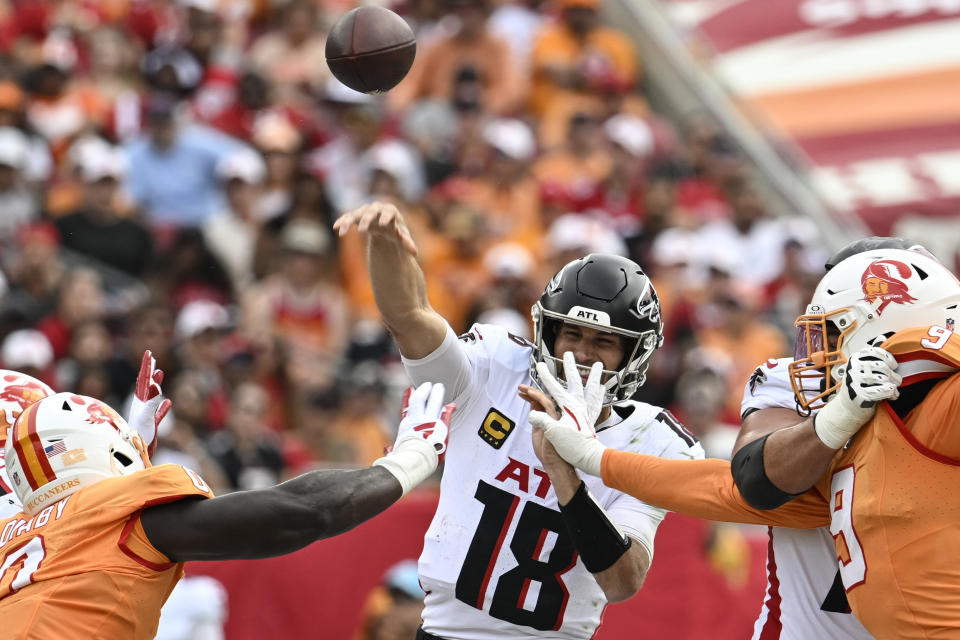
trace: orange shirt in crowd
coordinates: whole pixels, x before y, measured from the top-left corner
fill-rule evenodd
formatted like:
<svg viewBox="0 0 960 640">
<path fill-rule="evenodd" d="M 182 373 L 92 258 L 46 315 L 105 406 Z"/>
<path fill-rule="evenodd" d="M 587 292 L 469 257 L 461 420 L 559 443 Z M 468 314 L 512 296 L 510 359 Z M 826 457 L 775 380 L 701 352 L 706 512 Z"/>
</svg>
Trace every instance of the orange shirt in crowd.
<svg viewBox="0 0 960 640">
<path fill-rule="evenodd" d="M 22 513 L 0 522 L 0 612 L 4 638 L 108 638 L 151 639 L 156 635 L 161 607 L 183 574 L 183 563 L 173 563 L 149 542 L 140 523 L 140 513 L 145 506 L 192 497 L 213 497 L 201 476 L 178 465 L 160 465 L 126 476 L 106 479 L 50 505 L 31 518 Z"/>
<path fill-rule="evenodd" d="M 582 41 L 561 22 L 545 26 L 536 39 L 532 53 L 533 81 L 530 98 L 530 106 L 535 114 L 542 117 L 558 103 L 589 94 L 589 90 L 580 91 L 557 86 L 546 72 L 546 68 L 555 67 L 575 69 L 588 57 L 603 59 L 614 82 L 624 87 L 632 86 L 638 74 L 637 54 L 632 44 L 625 35 L 613 29 L 600 26 L 594 28 Z"/>
<path fill-rule="evenodd" d="M 722 352 L 728 356 L 734 367 L 727 377 L 728 383 L 727 404 L 726 408 L 730 415 L 739 415 L 741 395 L 744 381 L 748 379 L 758 363 L 773 355 L 782 356 L 788 354 L 788 345 L 781 332 L 774 326 L 759 320 L 751 320 L 736 337 L 725 331 L 720 327 L 711 327 L 699 329 L 696 334 L 697 343 L 701 347 Z"/>
<path fill-rule="evenodd" d="M 545 233 L 540 216 L 540 191 L 536 181 L 528 176 L 508 185 L 488 177 L 483 177 L 469 180 L 462 198 L 464 202 L 485 213 L 491 233 L 497 240 L 517 242 L 536 252 Z"/>
<path fill-rule="evenodd" d="M 481 80 L 483 88 L 482 104 L 487 112 L 506 115 L 518 109 L 526 97 L 526 79 L 513 59 L 509 45 L 500 38 L 485 32 L 478 40 L 469 42 L 450 37 L 439 40 L 418 54 L 410 71 L 404 80 L 387 95 L 393 109 L 402 110 L 417 100 L 431 98 L 448 103 L 453 96 L 454 82 L 459 71 L 466 67 L 472 67 Z"/>
<path fill-rule="evenodd" d="M 960 374 L 960 337 L 939 327 L 902 330 L 882 345 L 896 357 L 905 376 L 902 388 L 923 380 L 945 376 L 905 418 L 898 416 L 887 402 L 880 403 L 873 419 L 859 431 L 848 448 L 840 451 L 828 471 L 813 489 L 773 511 L 755 510 L 744 501 L 734 483 L 728 461 L 676 461 L 609 450 L 604 453 L 602 475 L 606 484 L 657 506 L 707 519 L 802 528 L 829 526 L 835 540 L 841 575 L 853 613 L 876 638 L 916 638 L 955 637 L 960 623 L 960 564 L 956 556 L 960 543 L 960 500 L 952 490 L 960 483 Z"/>
</svg>

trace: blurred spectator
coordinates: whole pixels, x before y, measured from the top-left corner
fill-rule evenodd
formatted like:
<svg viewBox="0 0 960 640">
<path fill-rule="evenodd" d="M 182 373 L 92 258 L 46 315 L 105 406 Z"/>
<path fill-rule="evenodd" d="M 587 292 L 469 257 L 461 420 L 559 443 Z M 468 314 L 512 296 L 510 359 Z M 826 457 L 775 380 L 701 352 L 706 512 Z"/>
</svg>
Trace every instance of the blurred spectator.
<svg viewBox="0 0 960 640">
<path fill-rule="evenodd" d="M 506 119 L 496 119 L 485 124 L 482 130 L 483 139 L 486 144 L 484 168 L 481 174 L 467 181 L 463 201 L 487 213 L 489 229 L 492 237 L 519 242 L 532 249 L 536 249 L 543 234 L 540 212 L 539 187 L 530 172 L 530 164 L 536 155 L 536 143 L 532 132 L 528 126 L 520 120 Z"/>
<path fill-rule="evenodd" d="M 31 325 L 54 309 L 58 289 L 66 271 L 60 252 L 59 234 L 51 223 L 39 223 L 33 225 L 22 227 L 16 235 L 17 251 L 11 255 L 4 251 L 3 257 L 12 290 L 5 301 L 4 311 L 21 317 L 22 321 Z"/>
<path fill-rule="evenodd" d="M 532 111 L 544 120 L 547 130 L 551 120 L 568 122 L 571 115 L 579 111 L 598 109 L 601 105 L 597 95 L 610 91 L 625 91 L 632 87 L 638 76 L 637 54 L 630 40 L 619 31 L 600 25 L 597 13 L 600 0 L 557 0 L 561 13 L 560 21 L 544 26 L 537 36 L 532 54 L 533 70 L 533 86 L 530 103 Z"/>
<path fill-rule="evenodd" d="M 448 7 L 457 18 L 458 26 L 454 34 L 439 39 L 419 52 L 408 75 L 388 96 L 393 109 L 402 110 L 418 99 L 435 99 L 452 103 L 459 111 L 509 114 L 519 107 L 526 94 L 525 79 L 520 68 L 511 57 L 510 46 L 488 29 L 485 22 L 490 8 L 487 0 L 447 0 Z"/>
<path fill-rule="evenodd" d="M 441 182 L 452 174 L 456 169 L 455 164 L 456 147 L 460 130 L 460 123 L 456 113 L 450 105 L 436 100 L 421 100 L 405 111 L 401 125 L 403 134 L 422 159 L 426 184 L 430 187 Z"/>
<path fill-rule="evenodd" d="M 78 382 L 87 376 L 87 386 L 102 386 L 98 394 L 93 396 L 107 402 L 114 403 L 121 398 L 114 395 L 106 364 L 111 355 L 112 346 L 109 333 L 104 323 L 98 320 L 91 320 L 80 324 L 74 329 L 68 355 L 58 361 L 56 371 L 57 382 L 67 389 L 86 395 L 78 389 Z"/>
<path fill-rule="evenodd" d="M 491 33 L 511 45 L 514 60 L 528 75 L 533 45 L 537 34 L 545 22 L 545 17 L 541 10 L 545 0 L 519 0 L 499 3 L 488 19 L 488 28 Z"/>
<path fill-rule="evenodd" d="M 369 362 L 351 366 L 337 383 L 341 387 L 339 409 L 335 419 L 328 427 L 326 455 L 322 458 L 328 462 L 340 462 L 360 466 L 368 465 L 383 455 L 384 449 L 392 444 L 394 436 L 392 424 L 385 419 L 386 412 L 383 400 L 387 394 L 378 363 Z"/>
<path fill-rule="evenodd" d="M 266 166 L 265 181 L 258 199 L 256 212 L 259 219 L 264 220 L 272 219 L 289 209 L 292 203 L 296 181 L 300 164 L 300 154 L 303 141 L 301 135 L 286 116 L 279 113 L 272 112 L 264 114 L 256 120 L 253 128 L 251 141 L 263 156 Z"/>
<path fill-rule="evenodd" d="M 482 323 L 506 326 L 510 332 L 527 338 L 530 333 L 528 319 L 530 307 L 540 294 L 539 283 L 542 279 L 536 266 L 533 254 L 525 246 L 515 243 L 499 243 L 489 248 L 485 253 L 483 259 L 483 266 L 489 277 L 485 289 L 479 296 L 466 324 L 470 325 L 484 317 L 497 316 L 503 319 L 495 321 L 483 319 Z M 513 314 L 519 314 L 518 320 Z"/>
<path fill-rule="evenodd" d="M 210 445 L 212 454 L 222 467 L 232 488 L 238 490 L 258 489 L 277 484 L 285 467 L 278 443 L 264 420 L 268 403 L 267 393 L 255 383 L 245 383 L 237 388 L 230 396 L 225 428 L 211 436 Z"/>
<path fill-rule="evenodd" d="M 655 261 L 651 253 L 660 234 L 669 229 L 676 227 L 683 228 L 688 225 L 687 216 L 677 203 L 676 169 L 670 164 L 662 164 L 652 168 L 644 178 L 642 210 L 643 215 L 642 226 L 627 239 L 631 257 L 644 266 L 651 264 Z"/>
<path fill-rule="evenodd" d="M 141 276 L 149 264 L 152 256 L 152 242 L 149 232 L 136 220 L 124 214 L 120 209 L 118 187 L 127 170 L 127 159 L 119 148 L 106 146 L 92 153 L 87 153 L 79 170 L 83 183 L 83 199 L 81 208 L 55 221 L 63 246 L 133 276 Z"/>
<path fill-rule="evenodd" d="M 31 98 L 26 110 L 27 119 L 31 127 L 43 136 L 49 143 L 55 158 L 59 158 L 75 136 L 102 123 L 106 112 L 106 104 L 97 87 L 71 84 L 71 75 L 74 71 L 77 53 L 74 48 L 64 55 L 55 57 L 30 70 L 23 83 Z"/>
<path fill-rule="evenodd" d="M 483 263 L 484 253 L 489 244 L 488 221 L 481 210 L 461 204 L 454 204 L 441 222 L 444 240 L 429 257 L 429 267 L 425 270 L 428 295 L 438 313 L 442 313 L 457 333 L 467 331 L 467 316 L 482 295 L 488 279 Z"/>
<path fill-rule="evenodd" d="M 748 285 L 734 282 L 724 286 L 723 282 L 732 280 L 728 274 L 713 275 L 714 284 L 708 284 L 709 298 L 698 311 L 700 325 L 696 330 L 696 340 L 701 347 L 726 354 L 732 364 L 727 376 L 727 408 L 731 415 L 738 415 L 743 385 L 759 362 L 773 356 L 780 357 L 788 354 L 788 344 L 781 332 L 758 316 L 759 293 Z"/>
<path fill-rule="evenodd" d="M 250 52 L 250 61 L 255 69 L 273 82 L 276 88 L 278 101 L 282 103 L 310 102 L 330 76 L 325 57 L 325 29 L 322 29 L 318 18 L 319 6 L 308 0 L 293 0 L 285 5 L 280 13 L 280 28 L 269 32 L 258 39 Z"/>
<path fill-rule="evenodd" d="M 277 336 L 288 349 L 290 375 L 294 383 L 302 387 L 323 386 L 333 380 L 338 360 L 347 343 L 348 327 L 348 310 L 345 298 L 337 284 L 336 275 L 332 271 L 331 241 L 327 229 L 314 221 L 297 219 L 288 223 L 281 232 L 282 262 L 280 270 L 249 289 L 244 294 L 244 315 L 248 331 L 257 336 Z"/>
<path fill-rule="evenodd" d="M 533 171 L 542 188 L 559 191 L 567 202 L 569 210 L 581 211 L 595 201 L 601 185 L 609 176 L 613 168 L 611 156 L 607 151 L 596 116 L 585 112 L 577 112 L 571 118 L 566 141 L 563 145 L 546 153 L 535 163 Z"/>
<path fill-rule="evenodd" d="M 9 126 L 0 127 L 0 209 L 3 213 L 0 217 L 0 244 L 7 244 L 12 240 L 17 229 L 26 224 L 35 220 L 39 214 L 39 207 L 33 195 L 24 183 L 23 172 L 27 165 L 30 147 L 29 140 L 19 130 Z"/>
<path fill-rule="evenodd" d="M 260 226 L 256 208 L 259 189 L 266 177 L 266 167 L 260 155 L 253 150 L 243 149 L 226 157 L 217 164 L 216 172 L 223 185 L 225 196 L 225 207 L 208 219 L 203 227 L 203 237 L 211 252 L 225 268 L 231 280 L 235 293 L 253 282 L 254 251 Z"/>
<path fill-rule="evenodd" d="M 20 329 L 7 335 L 0 346 L 0 358 L 3 368 L 12 369 L 24 374 L 38 378 L 53 387 L 57 387 L 52 368 L 55 360 L 53 349 L 49 341 L 42 332 L 32 329 Z"/>
<path fill-rule="evenodd" d="M 173 337 L 173 315 L 170 307 L 154 302 L 135 310 L 126 319 L 127 333 L 119 344 L 108 364 L 111 375 L 113 393 L 118 397 L 127 397 L 132 392 L 144 351 L 150 349 L 159 365 L 171 378 L 177 371 L 171 348 Z"/>
<path fill-rule="evenodd" d="M 22 170 L 22 176 L 27 183 L 31 185 L 41 184 L 50 178 L 53 166 L 49 148 L 46 140 L 31 130 L 26 120 L 25 108 L 27 103 L 26 97 L 21 87 L 11 80 L 0 80 L 0 130 L 9 127 L 18 129 L 26 136 L 28 143 L 28 151 L 26 161 Z"/>
<path fill-rule="evenodd" d="M 547 270 L 555 273 L 571 261 L 593 252 L 607 252 L 625 256 L 627 252 L 627 247 L 617 233 L 604 221 L 582 214 L 567 214 L 556 219 L 549 228 L 544 240 L 544 256 L 548 262 Z"/>
<path fill-rule="evenodd" d="M 240 147 L 238 142 L 208 127 L 184 122 L 184 115 L 178 112 L 178 102 L 170 94 L 153 94 L 147 102 L 148 135 L 128 145 L 127 149 L 130 166 L 127 185 L 134 200 L 144 211 L 150 224 L 198 227 L 219 208 L 222 199 L 215 173 L 216 164 L 224 157 Z"/>
<path fill-rule="evenodd" d="M 191 301 L 199 299 L 207 299 L 225 303 L 231 300 L 232 286 L 226 271 L 204 242 L 201 229 L 185 228 L 166 238 L 166 243 L 173 245 L 158 257 L 158 262 L 167 265 L 166 269 L 149 273 L 154 279 L 151 283 L 155 292 L 171 302 L 177 308 Z"/>
<path fill-rule="evenodd" d="M 612 163 L 611 172 L 601 185 L 598 205 L 610 218 L 614 226 L 624 235 L 634 235 L 642 228 L 643 220 L 644 177 L 654 150 L 655 141 L 652 127 L 644 120 L 633 115 L 619 114 L 604 122 L 603 131 L 607 139 Z"/>
<path fill-rule="evenodd" d="M 158 426 L 158 448 L 151 459 L 154 465 L 165 464 L 179 464 L 195 470 L 200 474 L 216 493 L 230 490 L 230 484 L 220 465 L 211 455 L 204 440 L 197 434 L 206 433 L 202 426 L 205 409 L 202 379 L 187 373 L 165 383 L 168 393 L 176 406 Z"/>
<path fill-rule="evenodd" d="M 58 287 L 56 310 L 38 323 L 37 327 L 49 340 L 54 352 L 54 356 L 59 359 L 67 355 L 76 329 L 86 322 L 103 319 L 106 313 L 105 295 L 101 278 L 95 270 L 88 268 L 71 269 L 64 275 Z"/>
<path fill-rule="evenodd" d="M 682 125 L 682 134 L 683 142 L 678 159 L 680 168 L 677 187 L 677 201 L 679 205 L 693 212 L 701 220 L 711 220 L 724 217 L 728 210 L 724 197 L 713 180 L 713 164 L 716 148 L 728 149 L 727 143 L 721 141 L 722 134 L 718 124 L 712 117 L 701 113 L 696 113 L 686 118 Z"/>
<path fill-rule="evenodd" d="M 706 256 L 720 252 L 724 254 L 722 259 L 730 260 L 734 277 L 759 286 L 774 280 L 783 271 L 783 249 L 787 238 L 782 220 L 771 217 L 766 210 L 764 201 L 753 184 L 743 181 L 730 196 L 731 219 L 717 220 L 703 227 L 699 233 L 699 253 Z"/>
<path fill-rule="evenodd" d="M 199 372 L 205 372 L 208 380 L 218 379 L 223 334 L 231 324 L 229 311 L 225 307 L 208 300 L 196 300 L 185 305 L 177 316 L 174 328 L 175 337 L 179 342 L 179 358 L 184 366 Z"/>
<path fill-rule="evenodd" d="M 370 184 L 369 167 L 364 165 L 361 159 L 376 143 L 380 137 L 384 114 L 382 106 L 370 96 L 350 90 L 332 79 L 328 86 L 335 89 L 327 92 L 327 97 L 338 118 L 340 130 L 331 141 L 311 154 L 307 161 L 310 169 L 324 176 L 327 196 L 336 211 L 341 213 L 361 205 L 366 201 Z"/>
<path fill-rule="evenodd" d="M 734 444 L 739 432 L 739 425 L 728 422 L 726 411 L 726 372 L 723 367 L 728 363 L 722 354 L 711 353 L 706 350 L 698 350 L 687 355 L 688 365 L 677 381 L 677 401 L 676 412 L 679 419 L 700 441 L 708 457 L 730 459 Z"/>
<path fill-rule="evenodd" d="M 408 640 L 415 636 L 420 623 L 420 614 L 422 610 L 425 594 L 419 584 L 417 573 L 417 565 L 415 560 L 404 560 L 390 567 L 385 574 L 381 584 L 368 595 L 364 605 L 363 622 L 354 640 Z"/>
</svg>

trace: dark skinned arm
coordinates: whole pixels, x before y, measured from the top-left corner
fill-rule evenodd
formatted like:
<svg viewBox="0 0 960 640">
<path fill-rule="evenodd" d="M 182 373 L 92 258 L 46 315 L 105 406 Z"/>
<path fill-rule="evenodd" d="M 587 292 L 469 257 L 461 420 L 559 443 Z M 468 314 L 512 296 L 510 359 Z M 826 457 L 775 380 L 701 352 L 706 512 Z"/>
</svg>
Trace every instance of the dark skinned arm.
<svg viewBox="0 0 960 640">
<path fill-rule="evenodd" d="M 794 410 L 783 408 L 765 408 L 750 413 L 742 422 L 742 426 L 733 450 L 734 455 L 745 445 L 768 434 L 772 434 L 767 440 L 763 450 L 764 469 L 771 483 L 784 492 L 794 494 L 805 491 L 814 485 L 826 471 L 837 452 L 827 446 L 819 439 L 814 431 L 812 418 L 801 419 Z"/>
<path fill-rule="evenodd" d="M 150 543 L 173 561 L 245 559 L 271 557 L 295 551 L 317 540 L 342 533 L 382 512 L 401 497 L 401 486 L 397 479 L 382 466 L 354 470 L 324 470 L 309 472 L 271 488 L 240 492 L 205 500 L 189 499 L 146 508 L 141 515 L 141 522 Z"/>
</svg>

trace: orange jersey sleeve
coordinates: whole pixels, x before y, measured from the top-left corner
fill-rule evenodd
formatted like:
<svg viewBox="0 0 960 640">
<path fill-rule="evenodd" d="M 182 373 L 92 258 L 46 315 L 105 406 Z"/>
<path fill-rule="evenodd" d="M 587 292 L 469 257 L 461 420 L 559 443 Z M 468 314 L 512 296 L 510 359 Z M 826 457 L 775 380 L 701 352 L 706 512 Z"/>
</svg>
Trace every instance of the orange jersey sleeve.
<svg viewBox="0 0 960 640">
<path fill-rule="evenodd" d="M 0 616 L 6 637 L 68 637 L 154 638 L 161 607 L 183 572 L 183 563 L 173 563 L 150 543 L 139 524 L 139 514 L 146 507 L 189 497 L 212 497 L 209 489 L 199 475 L 178 465 L 163 465 L 125 476 L 103 480 L 44 508 L 31 519 L 22 513 L 0 523 Z"/>
<path fill-rule="evenodd" d="M 956 374 L 960 368 L 960 338 L 954 332 L 940 326 L 920 327 L 898 332 L 881 345 L 896 358 L 899 364 L 898 371 L 904 379 L 901 389 L 926 379 L 944 379 L 929 391 L 922 403 L 907 415 L 904 421 L 912 436 L 925 448 L 937 454 L 960 460 L 960 380 Z"/>
<path fill-rule="evenodd" d="M 714 521 L 769 525 L 793 528 L 815 528 L 828 525 L 830 521 L 827 503 L 817 491 L 812 489 L 775 510 L 759 510 L 752 507 L 743 499 L 733 480 L 729 461 L 717 459 L 693 460 L 674 460 L 608 449 L 602 458 L 602 478 L 605 484 L 655 506 L 688 515 Z"/>
</svg>

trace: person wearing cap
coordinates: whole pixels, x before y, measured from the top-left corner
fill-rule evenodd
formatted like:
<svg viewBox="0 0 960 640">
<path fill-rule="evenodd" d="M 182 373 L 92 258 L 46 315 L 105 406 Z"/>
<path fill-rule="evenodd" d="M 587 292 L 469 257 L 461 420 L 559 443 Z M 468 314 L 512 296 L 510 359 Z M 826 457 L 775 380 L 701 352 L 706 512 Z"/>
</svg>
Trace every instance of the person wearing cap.
<svg viewBox="0 0 960 640">
<path fill-rule="evenodd" d="M 566 138 L 563 144 L 540 157 L 534 165 L 533 173 L 540 185 L 557 188 L 564 192 L 568 200 L 569 210 L 582 211 L 598 203 L 601 185 L 609 176 L 613 168 L 611 156 L 603 142 L 599 126 L 598 113 L 590 111 L 581 111 L 572 115 Z"/>
<path fill-rule="evenodd" d="M 11 370 L 36 378 L 50 382 L 53 374 L 54 354 L 52 346 L 46 336 L 41 332 L 35 329 L 19 329 L 8 334 L 0 345 L 0 367 Z"/>
<path fill-rule="evenodd" d="M 260 154 L 251 149 L 242 149 L 226 157 L 217 164 L 216 173 L 222 184 L 225 198 L 225 206 L 205 222 L 203 229 L 204 239 L 210 250 L 226 269 L 235 291 L 241 291 L 254 280 L 253 270 L 254 256 L 260 225 L 256 211 L 257 199 L 266 174 L 266 167 Z"/>
<path fill-rule="evenodd" d="M 27 138 L 20 130 L 13 127 L 0 127 L 0 212 L 0 244 L 11 241 L 18 228 L 35 220 L 39 215 L 38 204 L 23 180 L 23 172 L 27 165 L 30 144 Z"/>
<path fill-rule="evenodd" d="M 246 291 L 243 299 L 244 317 L 248 330 L 258 335 L 270 335 L 279 338 L 288 351 L 288 372 L 295 386 L 322 385 L 335 375 L 335 363 L 348 343 L 349 320 L 346 300 L 332 269 L 332 243 L 329 233 L 323 225 L 311 219 L 293 219 L 286 224 L 280 233 L 281 253 L 277 270 Z"/>
<path fill-rule="evenodd" d="M 611 172 L 601 187 L 602 195 L 601 207 L 609 216 L 614 226 L 625 236 L 635 235 L 642 228 L 643 182 L 644 175 L 651 162 L 655 149 L 654 129 L 643 119 L 623 112 L 606 120 L 602 127 L 613 163 Z"/>
<path fill-rule="evenodd" d="M 129 168 L 126 185 L 135 203 L 142 209 L 151 225 L 182 227 L 199 227 L 223 205 L 220 184 L 216 176 L 216 167 L 220 160 L 242 147 L 241 143 L 207 126 L 185 122 L 177 96 L 162 93 L 149 95 L 146 102 L 147 134 L 125 145 Z"/>
<path fill-rule="evenodd" d="M 624 93 L 635 85 L 638 79 L 637 53 L 631 41 L 619 31 L 599 24 L 598 10 L 601 0 L 554 0 L 561 12 L 562 19 L 543 28 L 535 39 L 532 56 L 533 76 L 530 107 L 535 114 L 543 119 L 542 132 L 548 145 L 563 139 L 562 133 L 572 114 L 578 111 L 590 111 L 601 107 L 601 93 Z"/>
<path fill-rule="evenodd" d="M 82 201 L 78 209 L 54 221 L 61 237 L 61 243 L 66 248 L 136 277 L 143 274 L 152 259 L 152 241 L 149 231 L 135 218 L 126 214 L 120 205 L 120 185 L 127 173 L 127 159 L 121 148 L 104 145 L 89 145 L 86 152 L 79 155 L 78 173 L 82 183 Z"/>
<path fill-rule="evenodd" d="M 517 119 L 499 118 L 488 122 L 481 128 L 481 136 L 486 146 L 483 170 L 478 176 L 467 178 L 467 190 L 463 198 L 465 202 L 486 213 L 491 233 L 495 238 L 518 242 L 532 250 L 536 249 L 543 234 L 543 228 L 540 216 L 540 197 L 539 188 L 530 171 L 530 166 L 536 156 L 537 146 L 533 132 L 527 124 Z"/>
<path fill-rule="evenodd" d="M 407 77 L 387 95 L 393 109 L 400 112 L 417 100 L 430 98 L 448 102 L 454 102 L 458 76 L 463 81 L 472 76 L 471 82 L 478 84 L 480 94 L 463 105 L 483 113 L 504 114 L 517 110 L 525 98 L 527 89 L 523 66 L 514 58 L 509 44 L 491 33 L 486 24 L 489 7 L 489 0 L 447 0 L 447 7 L 459 19 L 459 27 L 455 33 L 438 39 L 418 54 Z"/>
</svg>

